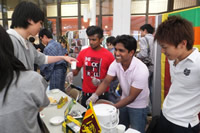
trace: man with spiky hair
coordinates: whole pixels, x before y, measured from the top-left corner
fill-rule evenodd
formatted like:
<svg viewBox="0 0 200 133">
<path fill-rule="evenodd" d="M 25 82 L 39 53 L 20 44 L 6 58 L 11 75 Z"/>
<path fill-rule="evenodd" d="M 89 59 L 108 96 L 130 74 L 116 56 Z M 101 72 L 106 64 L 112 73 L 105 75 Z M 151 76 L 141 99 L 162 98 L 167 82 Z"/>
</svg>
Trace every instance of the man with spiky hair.
<svg viewBox="0 0 200 133">
<path fill-rule="evenodd" d="M 194 40 L 194 31 L 191 22 L 178 16 L 170 16 L 167 20 L 160 24 L 155 35 L 155 40 L 157 40 L 162 49 L 162 53 L 164 53 L 168 59 L 170 67 L 171 85 L 168 93 L 164 100 L 163 107 L 161 112 L 160 119 L 158 126 L 158 133 L 199 133 L 199 121 L 198 114 L 200 111 L 200 66 L 199 68 L 200 60 L 200 54 L 198 48 L 193 48 Z"/>
</svg>

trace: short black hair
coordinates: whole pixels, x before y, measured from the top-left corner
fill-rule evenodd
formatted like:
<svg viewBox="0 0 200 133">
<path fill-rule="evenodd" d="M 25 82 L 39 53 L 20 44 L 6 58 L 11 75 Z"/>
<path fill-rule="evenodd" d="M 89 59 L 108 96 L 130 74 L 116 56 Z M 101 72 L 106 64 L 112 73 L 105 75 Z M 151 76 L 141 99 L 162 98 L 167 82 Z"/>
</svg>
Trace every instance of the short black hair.
<svg viewBox="0 0 200 133">
<path fill-rule="evenodd" d="M 22 1 L 24 2 L 21 2 L 16 6 L 12 15 L 12 21 L 11 28 L 14 28 L 19 27 L 27 29 L 26 28 L 31 24 L 27 21 L 29 20 L 33 20 L 36 23 L 40 21 L 44 21 L 45 16 L 44 15 L 44 14 L 40 8 L 36 5 L 34 3 L 30 2 Z"/>
<path fill-rule="evenodd" d="M 42 39 L 44 35 L 46 35 L 48 39 L 49 38 L 53 39 L 52 33 L 48 30 L 45 28 L 43 29 L 41 29 L 39 33 L 39 38 L 42 37 Z"/>
<path fill-rule="evenodd" d="M 144 25 L 140 27 L 140 30 L 144 31 L 146 29 L 148 33 L 153 34 L 155 30 L 156 29 L 149 24 L 144 24 Z"/>
<path fill-rule="evenodd" d="M 119 35 L 121 36 L 117 36 L 113 44 L 115 47 L 117 43 L 122 43 L 126 49 L 130 52 L 130 51 L 134 50 L 134 53 L 136 51 L 137 47 L 137 43 L 136 39 L 132 36 L 128 35 Z"/>
<path fill-rule="evenodd" d="M 112 45 L 115 39 L 115 37 L 113 36 L 111 36 L 106 39 L 106 43 L 111 43 Z"/>
<path fill-rule="evenodd" d="M 33 43 L 35 42 L 35 38 L 33 37 L 29 37 L 29 41 Z"/>
<path fill-rule="evenodd" d="M 86 31 L 87 35 L 87 36 L 91 36 L 97 34 L 100 40 L 103 36 L 103 29 L 101 27 L 97 26 L 89 26 Z"/>
</svg>

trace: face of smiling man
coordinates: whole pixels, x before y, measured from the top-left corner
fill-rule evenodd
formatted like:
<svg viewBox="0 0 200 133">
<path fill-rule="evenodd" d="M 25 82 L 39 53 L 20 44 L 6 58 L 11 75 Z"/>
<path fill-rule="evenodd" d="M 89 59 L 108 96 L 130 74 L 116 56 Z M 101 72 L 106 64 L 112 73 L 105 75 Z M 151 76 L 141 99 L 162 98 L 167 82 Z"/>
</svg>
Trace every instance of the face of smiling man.
<svg viewBox="0 0 200 133">
<path fill-rule="evenodd" d="M 116 62 L 123 64 L 121 65 L 130 64 L 134 53 L 133 49 L 132 51 L 128 51 L 124 46 L 122 43 L 117 43 L 115 46 L 115 54 Z"/>
</svg>

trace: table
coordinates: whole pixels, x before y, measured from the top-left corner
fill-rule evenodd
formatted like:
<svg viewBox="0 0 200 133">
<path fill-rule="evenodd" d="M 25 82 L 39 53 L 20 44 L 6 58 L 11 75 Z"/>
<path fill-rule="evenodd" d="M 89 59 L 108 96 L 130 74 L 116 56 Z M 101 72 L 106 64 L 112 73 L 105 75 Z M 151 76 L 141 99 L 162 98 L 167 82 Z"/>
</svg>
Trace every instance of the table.
<svg viewBox="0 0 200 133">
<path fill-rule="evenodd" d="M 49 106 L 44 108 L 41 112 L 41 114 L 44 114 L 44 117 L 42 118 L 50 132 L 51 133 L 63 133 L 62 129 L 62 125 L 55 126 L 55 125 L 50 124 L 49 120 L 53 117 L 58 116 L 63 116 L 64 118 L 64 112 L 67 106 L 72 99 L 72 98 L 67 95 L 65 95 L 67 94 L 59 90 L 55 92 L 51 91 L 47 91 L 47 95 L 52 97 L 58 101 L 59 101 L 59 100 L 62 96 L 65 97 L 67 96 L 68 97 L 68 101 L 61 109 L 57 109 L 57 105 L 49 105 Z M 82 113 L 86 111 L 86 108 L 81 105 L 82 104 L 76 103 L 72 108 L 72 110 L 70 111 L 76 110 L 80 110 L 81 114 Z"/>
</svg>

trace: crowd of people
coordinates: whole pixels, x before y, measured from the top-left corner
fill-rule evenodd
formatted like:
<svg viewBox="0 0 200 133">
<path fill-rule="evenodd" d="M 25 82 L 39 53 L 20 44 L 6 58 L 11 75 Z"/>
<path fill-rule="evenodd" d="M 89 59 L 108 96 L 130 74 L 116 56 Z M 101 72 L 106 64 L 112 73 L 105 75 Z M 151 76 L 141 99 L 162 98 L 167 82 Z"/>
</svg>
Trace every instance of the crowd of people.
<svg viewBox="0 0 200 133">
<path fill-rule="evenodd" d="M 116 101 L 114 100 L 112 105 L 119 109 L 119 123 L 139 131 L 145 133 L 147 113 L 151 113 L 151 102 L 152 81 L 154 66 L 154 61 L 155 51 L 154 53 L 155 40 L 161 47 L 162 51 L 169 60 L 170 68 L 171 84 L 169 92 L 164 101 L 159 120 L 159 123 L 153 133 L 199 133 L 199 121 L 198 114 L 200 111 L 200 81 L 200 69 L 199 65 L 200 61 L 200 54 L 197 48 L 193 48 L 194 40 L 194 31 L 191 23 L 179 16 L 172 16 L 158 26 L 156 31 L 150 24 L 146 24 L 140 27 L 141 37 L 139 41 L 140 50 L 137 54 L 137 41 L 132 35 L 120 35 L 116 37 L 108 37 L 106 41 L 108 49 L 101 46 L 104 37 L 102 28 L 97 26 L 89 26 L 86 30 L 89 42 L 89 47 L 81 50 L 76 59 L 68 56 L 67 41 L 61 37 L 59 42 L 54 40 L 50 31 L 42 27 L 45 17 L 40 8 L 31 2 L 24 2 L 19 3 L 13 11 L 12 18 L 11 28 L 6 32 L 4 28 L 0 25 L 0 38 L 1 42 L 0 47 L 0 80 L 0 128 L 3 133 L 19 132 L 26 133 L 40 133 L 41 130 L 38 124 L 38 113 L 50 103 L 45 92 L 49 83 L 49 89 L 59 88 L 65 93 L 65 76 L 71 84 L 75 75 L 76 76 L 82 68 L 83 73 L 82 88 L 82 96 L 81 103 L 85 108 L 90 102 L 94 103 L 99 99 L 111 100 L 109 90 L 115 90 L 116 86 L 120 86 L 122 92 L 120 98 Z M 67 73 L 67 67 L 72 61 L 76 61 L 76 68 Z M 34 43 L 36 34 L 39 34 L 39 38 L 43 46 L 35 45 Z M 36 71 L 40 69 L 41 74 Z"/>
</svg>

